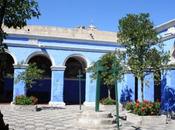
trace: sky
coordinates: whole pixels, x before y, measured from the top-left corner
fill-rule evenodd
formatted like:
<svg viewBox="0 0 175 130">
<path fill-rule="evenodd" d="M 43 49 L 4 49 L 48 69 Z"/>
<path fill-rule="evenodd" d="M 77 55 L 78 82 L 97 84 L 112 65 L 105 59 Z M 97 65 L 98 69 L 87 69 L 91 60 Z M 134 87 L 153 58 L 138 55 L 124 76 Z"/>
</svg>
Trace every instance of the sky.
<svg viewBox="0 0 175 130">
<path fill-rule="evenodd" d="M 118 20 L 130 13 L 138 14 L 139 13 L 150 13 L 150 17 L 155 26 L 166 22 L 170 20 L 175 19 L 175 0 L 38 0 L 39 8 L 41 15 L 39 19 L 33 18 L 34 19 L 28 21 L 29 26 L 30 25 L 34 25 L 53 26 L 69 28 L 72 28 L 80 26 L 87 26 L 91 24 L 95 25 L 99 30 L 110 31 L 116 32 L 118 29 Z"/>
</svg>

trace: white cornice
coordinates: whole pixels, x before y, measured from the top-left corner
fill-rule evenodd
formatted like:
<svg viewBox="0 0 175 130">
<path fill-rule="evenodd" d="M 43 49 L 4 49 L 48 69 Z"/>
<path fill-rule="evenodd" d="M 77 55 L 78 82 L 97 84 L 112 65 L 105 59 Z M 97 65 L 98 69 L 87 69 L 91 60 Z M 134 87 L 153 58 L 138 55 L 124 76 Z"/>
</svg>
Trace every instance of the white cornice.
<svg viewBox="0 0 175 130">
<path fill-rule="evenodd" d="M 67 66 L 51 66 L 51 70 L 54 71 L 64 71 L 66 67 Z"/>
<path fill-rule="evenodd" d="M 175 19 L 168 21 L 155 27 L 154 29 L 155 29 L 157 33 L 159 33 L 171 27 L 175 26 Z"/>
<path fill-rule="evenodd" d="M 14 68 L 17 69 L 26 69 L 28 66 L 28 64 L 13 64 Z"/>
</svg>

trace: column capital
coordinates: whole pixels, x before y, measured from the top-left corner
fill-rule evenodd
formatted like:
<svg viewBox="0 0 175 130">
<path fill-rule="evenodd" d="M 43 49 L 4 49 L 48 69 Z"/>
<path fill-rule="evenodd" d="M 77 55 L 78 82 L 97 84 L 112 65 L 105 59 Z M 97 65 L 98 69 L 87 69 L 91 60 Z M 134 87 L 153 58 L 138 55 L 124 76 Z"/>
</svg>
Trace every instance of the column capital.
<svg viewBox="0 0 175 130">
<path fill-rule="evenodd" d="M 67 66 L 51 66 L 51 70 L 54 71 L 64 71 L 66 67 Z"/>
<path fill-rule="evenodd" d="M 28 66 L 28 64 L 13 64 L 15 70 L 16 69 L 26 69 Z"/>
</svg>

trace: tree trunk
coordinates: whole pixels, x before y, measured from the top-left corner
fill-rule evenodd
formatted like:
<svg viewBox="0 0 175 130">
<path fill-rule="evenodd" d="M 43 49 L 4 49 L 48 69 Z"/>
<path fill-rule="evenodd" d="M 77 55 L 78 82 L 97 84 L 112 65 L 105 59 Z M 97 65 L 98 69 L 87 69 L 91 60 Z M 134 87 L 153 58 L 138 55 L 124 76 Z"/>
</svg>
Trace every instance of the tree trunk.
<svg viewBox="0 0 175 130">
<path fill-rule="evenodd" d="M 109 87 L 108 90 L 108 98 L 111 99 L 111 93 Z"/>
<path fill-rule="evenodd" d="M 141 99 L 143 103 L 144 97 L 144 92 L 143 94 L 144 86 L 144 79 L 145 78 L 141 77 Z"/>
</svg>

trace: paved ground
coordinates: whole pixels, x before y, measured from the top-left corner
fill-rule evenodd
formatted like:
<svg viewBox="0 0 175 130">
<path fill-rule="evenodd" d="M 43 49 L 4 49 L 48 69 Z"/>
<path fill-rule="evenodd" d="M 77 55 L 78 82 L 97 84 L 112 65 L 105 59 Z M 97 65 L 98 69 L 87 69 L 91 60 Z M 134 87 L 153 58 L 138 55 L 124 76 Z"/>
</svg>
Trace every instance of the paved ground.
<svg viewBox="0 0 175 130">
<path fill-rule="evenodd" d="M 79 106 L 65 106 L 65 108 L 49 109 L 47 108 L 43 110 L 37 112 L 35 111 L 31 111 L 34 109 L 22 108 L 17 108 L 13 106 L 9 105 L 0 105 L 0 109 L 4 116 L 4 121 L 9 124 L 10 130 L 14 129 L 15 130 L 90 130 L 81 126 L 77 123 L 78 115 L 82 112 L 79 110 Z M 121 130 L 136 130 L 134 129 L 141 130 L 174 130 L 175 128 L 175 120 L 174 122 L 173 120 L 168 123 L 170 124 L 164 124 L 156 126 L 154 124 L 154 120 L 152 124 L 145 126 L 141 126 L 141 128 L 140 129 L 132 124 L 128 122 L 124 121 L 122 121 L 122 125 Z M 91 107 L 87 107 L 83 106 L 82 109 L 83 111 L 92 110 L 95 108 Z M 114 111 L 116 107 L 111 107 L 105 110 L 111 111 Z M 105 128 L 101 129 L 99 130 L 105 130 Z M 116 130 L 113 128 L 111 128 L 111 130 Z"/>
</svg>

